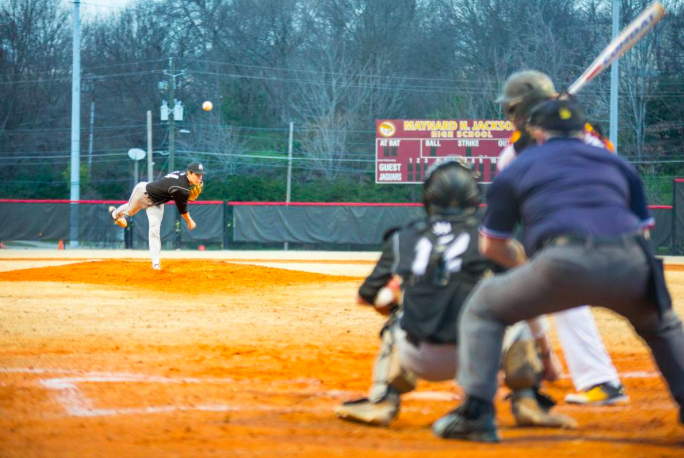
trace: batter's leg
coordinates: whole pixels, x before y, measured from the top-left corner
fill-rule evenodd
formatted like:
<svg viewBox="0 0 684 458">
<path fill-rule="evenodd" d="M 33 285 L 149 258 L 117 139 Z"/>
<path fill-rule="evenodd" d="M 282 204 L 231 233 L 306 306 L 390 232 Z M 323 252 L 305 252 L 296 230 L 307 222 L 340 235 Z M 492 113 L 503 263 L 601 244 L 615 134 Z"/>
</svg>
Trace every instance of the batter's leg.
<svg viewBox="0 0 684 458">
<path fill-rule="evenodd" d="M 146 210 L 149 222 L 149 246 L 152 263 L 154 269 L 160 268 L 161 246 L 161 236 L 160 234 L 164 211 L 164 205 L 149 206 Z"/>
<path fill-rule="evenodd" d="M 560 343 L 565 356 L 572 381 L 577 391 L 586 391 L 597 385 L 608 383 L 616 387 L 621 386 L 620 378 L 604 345 L 589 306 L 583 306 L 554 314 L 554 319 Z"/>
</svg>

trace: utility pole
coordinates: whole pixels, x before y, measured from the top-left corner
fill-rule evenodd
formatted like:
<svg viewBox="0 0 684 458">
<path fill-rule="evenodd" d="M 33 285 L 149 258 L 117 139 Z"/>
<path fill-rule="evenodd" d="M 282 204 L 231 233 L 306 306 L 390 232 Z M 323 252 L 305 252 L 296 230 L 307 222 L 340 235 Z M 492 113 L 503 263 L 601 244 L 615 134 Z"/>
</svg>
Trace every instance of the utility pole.
<svg viewBox="0 0 684 458">
<path fill-rule="evenodd" d="M 293 122 L 290 122 L 289 129 L 288 155 L 287 185 L 286 196 L 286 203 L 290 204 L 291 198 L 291 187 L 292 167 L 293 133 Z"/>
<path fill-rule="evenodd" d="M 169 58 L 169 63 L 171 80 L 169 88 L 169 102 L 170 106 L 169 117 L 169 172 L 175 171 L 174 159 L 175 151 L 175 113 L 174 115 L 175 107 L 175 79 L 173 58 Z"/>
<path fill-rule="evenodd" d="M 184 72 L 178 73 L 174 73 L 174 63 L 173 58 L 169 58 L 169 71 L 164 71 L 165 75 L 169 77 L 169 85 L 168 83 L 169 97 L 168 117 L 169 125 L 169 157 L 168 161 L 169 167 L 169 172 L 174 171 L 175 163 L 174 165 L 175 151 L 175 123 L 176 119 L 175 112 L 177 103 L 175 98 L 176 82 L 176 78 L 181 76 Z"/>
<path fill-rule="evenodd" d="M 72 52 L 73 56 L 72 69 L 72 109 L 71 132 L 70 191 L 70 247 L 75 248 L 79 246 L 79 210 L 77 201 L 80 200 L 80 100 L 81 93 L 80 82 L 80 0 L 74 0 L 73 21 L 73 47 Z"/>
<path fill-rule="evenodd" d="M 152 134 L 152 113 L 149 109 L 147 112 L 147 162 L 148 168 L 147 181 L 150 182 L 154 181 L 153 178 L 154 174 L 153 173 L 153 157 Z"/>
<path fill-rule="evenodd" d="M 612 63 L 611 74 L 611 85 L 610 108 L 610 129 L 609 138 L 614 147 L 615 154 L 618 154 L 618 104 L 619 78 L 619 59 L 617 59 Z M 620 29 L 620 0 L 613 0 L 613 7 L 612 36 L 614 40 L 618 36 Z"/>
<path fill-rule="evenodd" d="M 292 166 L 293 140 L 293 122 L 290 122 L 289 129 L 288 155 L 287 185 L 286 194 L 286 204 L 289 204 L 291 200 L 291 188 Z M 288 242 L 284 242 L 284 250 L 288 251 L 289 247 Z"/>
</svg>

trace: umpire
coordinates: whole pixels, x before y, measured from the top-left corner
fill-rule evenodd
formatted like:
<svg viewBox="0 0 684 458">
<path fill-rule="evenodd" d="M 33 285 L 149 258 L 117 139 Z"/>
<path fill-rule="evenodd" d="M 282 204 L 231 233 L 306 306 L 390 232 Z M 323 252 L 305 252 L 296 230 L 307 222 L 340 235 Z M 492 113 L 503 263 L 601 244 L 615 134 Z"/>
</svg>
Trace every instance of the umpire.
<svg viewBox="0 0 684 458">
<path fill-rule="evenodd" d="M 466 302 L 459 329 L 461 341 L 459 351 L 460 371 L 457 379 L 467 395 L 461 405 L 434 423 L 432 432 L 444 438 L 480 441 L 498 441 L 493 402 L 497 389 L 497 376 L 504 332 L 508 325 L 544 314 L 558 312 L 589 303 L 608 308 L 626 317 L 648 346 L 680 409 L 680 421 L 684 422 L 684 330 L 672 307 L 662 270 L 646 238 L 653 221 L 649 214 L 641 181 L 634 169 L 622 159 L 581 141 L 585 119 L 579 107 L 573 100 L 550 100 L 536 107 L 531 114 L 531 133 L 540 145 L 528 150 L 497 176 L 487 193 L 488 208 L 480 234 L 480 249 L 484 255 L 507 267 L 520 266 L 479 284 Z M 525 227 L 523 247 L 512 238 L 512 232 L 520 221 Z M 532 258 L 528 263 L 525 253 Z"/>
</svg>

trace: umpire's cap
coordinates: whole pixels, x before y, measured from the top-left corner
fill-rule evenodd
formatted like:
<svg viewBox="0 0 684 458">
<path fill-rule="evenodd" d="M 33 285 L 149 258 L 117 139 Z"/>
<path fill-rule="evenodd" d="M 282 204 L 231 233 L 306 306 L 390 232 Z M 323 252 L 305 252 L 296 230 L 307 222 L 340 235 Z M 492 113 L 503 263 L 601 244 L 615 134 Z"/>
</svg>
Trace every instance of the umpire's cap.
<svg viewBox="0 0 684 458">
<path fill-rule="evenodd" d="M 462 210 L 477 207 L 480 202 L 480 193 L 476 179 L 476 175 L 471 165 L 460 158 L 434 164 L 426 173 L 426 178 L 423 188 L 423 201 L 427 212 L 431 215 L 461 215 Z"/>
<path fill-rule="evenodd" d="M 508 117 L 517 117 L 524 116 L 529 108 L 543 100 L 551 98 L 556 95 L 556 90 L 552 81 L 549 76 L 541 72 L 532 70 L 526 70 L 511 74 L 504 83 L 502 94 L 496 99 L 496 103 L 504 104 L 504 111 Z"/>
<path fill-rule="evenodd" d="M 194 161 L 188 165 L 187 170 L 196 174 L 201 175 L 207 173 L 204 167 L 200 162 Z"/>
<path fill-rule="evenodd" d="M 529 124 L 533 127 L 538 127 L 549 131 L 566 132 L 574 132 L 584 130 L 586 122 L 584 114 L 580 106 L 575 100 L 569 99 L 555 99 L 538 104 L 531 111 Z"/>
</svg>

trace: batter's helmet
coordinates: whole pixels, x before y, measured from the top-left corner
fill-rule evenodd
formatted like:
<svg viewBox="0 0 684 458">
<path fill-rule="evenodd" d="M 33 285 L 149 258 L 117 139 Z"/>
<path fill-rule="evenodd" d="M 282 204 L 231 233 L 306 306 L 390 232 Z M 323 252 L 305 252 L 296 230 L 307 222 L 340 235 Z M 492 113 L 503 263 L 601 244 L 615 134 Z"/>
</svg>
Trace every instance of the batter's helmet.
<svg viewBox="0 0 684 458">
<path fill-rule="evenodd" d="M 480 204 L 480 193 L 476 179 L 476 175 L 471 165 L 462 160 L 455 159 L 445 162 L 434 164 L 427 172 L 423 190 L 423 200 L 425 208 L 429 215 L 460 215 L 464 209 L 475 208 Z"/>
<path fill-rule="evenodd" d="M 496 100 L 497 103 L 503 104 L 505 114 L 515 122 L 518 127 L 525 124 L 529 115 L 529 109 L 533 106 L 544 100 L 552 98 L 557 94 L 553 83 L 548 75 L 534 70 L 527 70 L 525 71 L 517 72 L 509 76 L 504 84 L 503 92 Z"/>
</svg>

